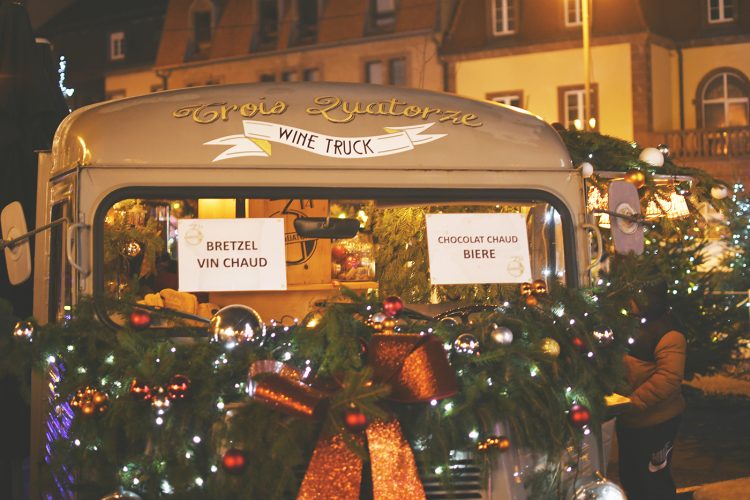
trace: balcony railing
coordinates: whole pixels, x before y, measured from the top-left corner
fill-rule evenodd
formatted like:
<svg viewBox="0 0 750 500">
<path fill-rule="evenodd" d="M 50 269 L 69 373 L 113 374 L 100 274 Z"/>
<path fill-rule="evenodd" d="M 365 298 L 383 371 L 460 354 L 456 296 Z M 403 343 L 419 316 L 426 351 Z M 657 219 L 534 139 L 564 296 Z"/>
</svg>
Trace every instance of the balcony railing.
<svg viewBox="0 0 750 500">
<path fill-rule="evenodd" d="M 733 128 L 679 130 L 653 133 L 653 142 L 669 145 L 671 155 L 678 158 L 709 158 L 713 159 L 722 158 L 726 159 L 750 156 L 750 127 L 731 127 Z"/>
</svg>

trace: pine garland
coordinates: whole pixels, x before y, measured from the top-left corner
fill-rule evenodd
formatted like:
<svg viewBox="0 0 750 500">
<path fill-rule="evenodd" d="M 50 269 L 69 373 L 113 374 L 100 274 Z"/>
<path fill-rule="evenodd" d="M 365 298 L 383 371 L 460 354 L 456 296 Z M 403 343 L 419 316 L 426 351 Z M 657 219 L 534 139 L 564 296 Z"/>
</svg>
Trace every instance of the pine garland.
<svg viewBox="0 0 750 500">
<path fill-rule="evenodd" d="M 287 331 L 272 328 L 264 338 L 229 349 L 221 343 L 208 342 L 207 331 L 180 325 L 168 330 L 111 329 L 98 320 L 97 311 L 128 312 L 121 301 L 83 300 L 66 324 L 52 324 L 38 329 L 33 342 L 19 341 L 2 349 L 12 359 L 37 360 L 37 368 L 44 372 L 52 358 L 66 368 L 50 411 L 63 407 L 77 390 L 90 385 L 107 393 L 110 407 L 103 415 L 75 416 L 68 440 L 54 442 L 51 468 L 74 467 L 76 480 L 69 486 L 86 498 L 95 498 L 119 486 L 152 497 L 171 491 L 179 498 L 246 495 L 256 498 L 282 498 L 294 495 L 318 435 L 345 432 L 357 453 L 367 456 L 342 424 L 343 410 L 354 404 L 372 421 L 396 415 L 421 464 L 448 471 L 451 450 L 476 451 L 477 440 L 486 439 L 497 421 L 507 421 L 515 445 L 556 457 L 581 437 L 580 430 L 569 423 L 566 413 L 574 401 L 586 405 L 593 412 L 592 428 L 604 415 L 603 396 L 617 389 L 623 375 L 619 361 L 631 320 L 605 309 L 589 294 L 556 287 L 533 308 L 520 299 L 472 315 L 472 322 L 459 327 L 429 319 L 403 319 L 398 328 L 410 332 L 431 331 L 450 346 L 460 334 L 469 333 L 477 338 L 481 347 L 480 357 L 450 352 L 450 362 L 459 375 L 460 394 L 436 404 L 399 405 L 387 402 L 388 387 L 371 384 L 371 370 L 363 362 L 362 349 L 374 331 L 366 319 L 380 307 L 375 297 L 364 297 L 345 290 L 344 302 L 332 302 L 313 314 L 322 315 L 316 328 L 306 328 L 305 321 Z M 254 360 L 275 359 L 303 369 L 311 366 L 317 380 L 338 380 L 342 384 L 332 395 L 330 407 L 320 421 L 285 415 L 247 398 L 245 391 L 247 369 Z M 134 399 L 128 391 L 134 378 L 153 387 L 166 384 L 177 373 L 191 380 L 187 398 L 174 401 L 162 415 L 148 403 Z M 251 467 L 238 478 L 219 471 L 221 453 L 231 445 L 247 452 Z M 618 319 L 616 344 L 601 348 L 590 333 L 612 317 Z M 509 345 L 498 344 L 491 339 L 492 324 L 507 325 L 517 338 Z M 550 357 L 539 349 L 543 338 L 554 338 L 562 348 L 559 357 Z M 585 340 L 583 353 L 570 343 L 573 335 Z M 180 320 L 163 313 L 172 323 Z"/>
</svg>

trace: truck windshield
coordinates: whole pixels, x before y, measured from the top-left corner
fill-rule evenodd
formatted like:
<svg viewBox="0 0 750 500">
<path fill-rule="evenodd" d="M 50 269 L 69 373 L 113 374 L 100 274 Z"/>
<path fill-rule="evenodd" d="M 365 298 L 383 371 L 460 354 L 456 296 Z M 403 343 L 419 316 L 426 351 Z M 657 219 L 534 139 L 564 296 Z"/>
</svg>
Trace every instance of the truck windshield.
<svg viewBox="0 0 750 500">
<path fill-rule="evenodd" d="M 340 197 L 291 198 L 144 196 L 119 199 L 100 210 L 101 238 L 97 243 L 102 264 L 96 280 L 99 288 L 110 295 L 158 307 L 165 307 L 209 319 L 219 308 L 232 304 L 245 304 L 257 310 L 264 320 L 304 317 L 314 302 L 336 294 L 341 285 L 356 290 L 379 290 L 381 294 L 398 295 L 410 306 L 431 313 L 467 305 L 493 305 L 517 294 L 519 282 L 541 279 L 548 283 L 570 281 L 566 273 L 566 246 L 569 259 L 573 250 L 565 229 L 570 223 L 549 201 L 535 200 L 471 199 L 465 195 L 415 199 Z M 180 248 L 204 236 L 185 221 L 219 219 L 244 222 L 269 218 L 283 220 L 283 246 L 286 280 L 285 287 L 244 286 L 239 276 L 250 267 L 263 265 L 255 239 L 230 226 L 224 238 L 203 243 L 204 249 L 222 251 L 204 256 L 199 273 L 227 267 L 236 269 L 237 282 L 212 288 L 195 287 L 180 263 Z M 299 220 L 325 226 L 328 219 L 347 219 L 355 234 L 310 235 L 299 224 Z M 471 260 L 476 269 L 464 272 L 459 268 Z M 503 267 L 494 277 L 497 266 Z"/>
</svg>

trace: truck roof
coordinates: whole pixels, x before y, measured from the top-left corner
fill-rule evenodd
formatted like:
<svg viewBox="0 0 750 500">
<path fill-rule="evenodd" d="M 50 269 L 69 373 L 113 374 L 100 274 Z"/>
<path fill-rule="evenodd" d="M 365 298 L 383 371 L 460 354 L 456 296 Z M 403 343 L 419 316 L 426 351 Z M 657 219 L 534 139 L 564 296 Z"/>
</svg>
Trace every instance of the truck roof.
<svg viewBox="0 0 750 500">
<path fill-rule="evenodd" d="M 302 83 L 257 83 L 186 88 L 100 103 L 79 109 L 69 115 L 58 128 L 52 150 L 52 176 L 73 168 L 161 167 L 208 168 L 317 168 L 351 170 L 386 169 L 439 170 L 554 170 L 571 168 L 571 160 L 558 134 L 540 118 L 525 111 L 495 103 L 424 90 L 366 84 L 306 82 Z"/>
</svg>

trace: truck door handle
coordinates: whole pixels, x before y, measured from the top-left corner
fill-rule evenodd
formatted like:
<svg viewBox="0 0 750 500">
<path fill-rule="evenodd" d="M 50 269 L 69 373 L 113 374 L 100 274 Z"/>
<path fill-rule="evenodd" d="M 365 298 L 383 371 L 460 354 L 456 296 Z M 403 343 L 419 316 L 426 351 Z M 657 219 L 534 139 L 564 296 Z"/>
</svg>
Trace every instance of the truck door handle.
<svg viewBox="0 0 750 500">
<path fill-rule="evenodd" d="M 587 267 L 587 271 L 589 271 L 595 267 L 600 261 L 603 253 L 602 241 L 602 237 L 601 232 L 599 228 L 596 224 L 587 223 L 583 223 L 581 226 L 582 228 L 590 230 L 594 235 L 596 239 L 597 243 L 597 254 L 596 256 Z"/>
<path fill-rule="evenodd" d="M 66 256 L 69 264 L 86 278 L 90 271 L 84 267 L 79 265 L 78 264 L 73 257 L 73 250 L 76 237 L 77 231 L 81 229 L 88 229 L 90 226 L 84 223 L 75 223 L 69 225 L 67 229 L 66 242 Z"/>
</svg>

